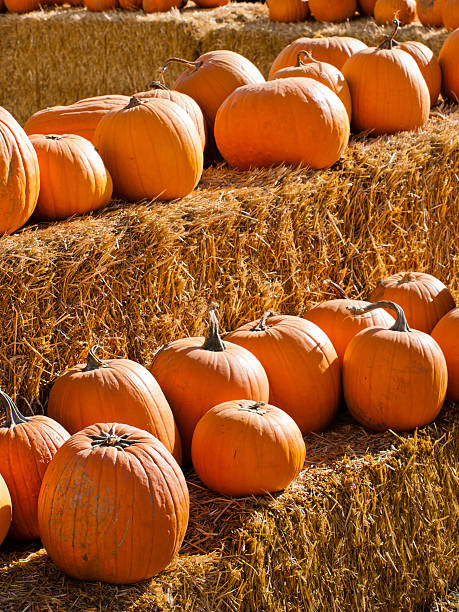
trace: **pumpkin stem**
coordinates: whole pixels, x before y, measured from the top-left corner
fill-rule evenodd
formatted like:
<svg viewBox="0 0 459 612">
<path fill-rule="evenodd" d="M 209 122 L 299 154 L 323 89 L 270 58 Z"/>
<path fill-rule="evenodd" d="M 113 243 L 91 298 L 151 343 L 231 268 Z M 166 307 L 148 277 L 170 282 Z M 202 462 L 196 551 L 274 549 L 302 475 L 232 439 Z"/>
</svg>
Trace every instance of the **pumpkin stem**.
<svg viewBox="0 0 459 612">
<path fill-rule="evenodd" d="M 408 325 L 406 319 L 403 309 L 396 303 L 388 301 L 377 301 L 379 302 L 372 303 L 362 308 L 351 306 L 346 308 L 355 315 L 360 315 L 378 308 L 388 308 L 394 310 L 397 316 L 394 325 L 389 329 L 393 331 L 406 332 L 410 332 L 411 330 Z"/>
<path fill-rule="evenodd" d="M 200 68 L 204 63 L 201 61 L 190 61 L 178 58 L 169 58 L 164 64 L 163 66 L 158 69 L 158 73 L 163 76 L 163 74 L 171 63 L 177 63 L 185 65 L 185 66 L 194 68 L 196 70 Z"/>
<path fill-rule="evenodd" d="M 335 293 L 342 299 L 351 299 L 345 291 L 336 283 L 329 279 L 328 279 L 323 283 L 328 287 L 329 287 L 334 290 Z"/>
<path fill-rule="evenodd" d="M 303 62 L 301 58 L 306 58 L 310 61 L 307 63 L 315 63 L 319 64 L 323 63 L 319 61 L 315 59 L 314 59 L 310 52 L 304 50 L 300 50 L 297 55 L 297 60 L 296 67 L 300 67 L 308 64 L 304 62 Z"/>
<path fill-rule="evenodd" d="M 399 28 L 400 24 L 397 18 L 395 17 L 392 23 L 393 25 L 393 30 L 390 35 L 385 38 L 383 42 L 379 45 L 377 49 L 391 49 L 398 44 L 394 42 L 394 38 Z"/>
<path fill-rule="evenodd" d="M 141 104 L 141 102 L 137 97 L 133 96 L 132 96 L 129 101 L 128 105 L 124 108 L 132 108 Z"/>
<path fill-rule="evenodd" d="M 4 427 L 13 427 L 20 424 L 24 423 L 30 420 L 30 417 L 26 417 L 21 414 L 12 399 L 7 394 L 0 390 L 0 401 L 5 409 L 7 418 Z"/>
<path fill-rule="evenodd" d="M 204 343 L 202 346 L 203 349 L 215 352 L 221 352 L 226 350 L 226 347 L 220 335 L 219 330 L 219 325 L 217 317 L 215 312 L 215 308 L 212 307 L 209 311 L 209 331 Z"/>
<path fill-rule="evenodd" d="M 47 139 L 54 140 L 59 140 L 63 138 L 65 136 L 63 135 L 45 135 L 46 140 Z"/>
<path fill-rule="evenodd" d="M 114 429 L 116 425 L 112 425 L 109 432 L 102 431 L 98 434 L 87 436 L 92 440 L 91 445 L 93 447 L 112 447 L 120 449 L 118 450 L 123 450 L 135 444 L 139 443 L 139 441 L 134 439 L 128 439 L 129 434 L 123 434 L 120 436 L 116 435 Z"/>
<path fill-rule="evenodd" d="M 252 328 L 249 330 L 252 331 L 259 332 L 264 331 L 267 329 L 266 325 L 267 319 L 275 314 L 271 311 L 266 311 L 263 315 L 259 322 Z"/>
<path fill-rule="evenodd" d="M 98 345 L 95 345 L 89 349 L 86 366 L 83 371 L 87 372 L 88 371 L 92 371 L 104 367 L 108 367 L 101 359 L 97 357 L 96 353 L 102 348 Z"/>
<path fill-rule="evenodd" d="M 167 87 L 159 81 L 155 80 L 154 80 L 147 86 L 151 89 L 157 90 L 158 89 L 169 91 L 170 91 L 168 87 Z"/>
</svg>

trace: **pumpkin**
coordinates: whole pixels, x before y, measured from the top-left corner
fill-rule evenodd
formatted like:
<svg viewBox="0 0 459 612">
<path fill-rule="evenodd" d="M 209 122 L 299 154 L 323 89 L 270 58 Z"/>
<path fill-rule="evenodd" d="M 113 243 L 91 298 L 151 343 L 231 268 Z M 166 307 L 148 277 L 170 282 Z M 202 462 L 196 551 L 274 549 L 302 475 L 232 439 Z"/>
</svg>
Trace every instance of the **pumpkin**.
<svg viewBox="0 0 459 612">
<path fill-rule="evenodd" d="M 383 309 L 368 312 L 365 316 L 356 317 L 352 316 L 347 307 L 354 306 L 358 308 L 363 308 L 369 304 L 369 302 L 350 299 L 342 289 L 334 283 L 329 282 L 340 295 L 340 299 L 333 299 L 322 302 L 310 309 L 305 313 L 304 318 L 316 324 L 328 337 L 331 341 L 336 351 L 341 367 L 342 365 L 345 351 L 347 346 L 353 337 L 363 329 L 371 327 L 387 327 L 394 323 L 394 318 Z"/>
<path fill-rule="evenodd" d="M 203 157 L 202 142 L 192 119 L 181 107 L 169 100 L 153 99 L 142 102 L 134 96 L 128 105 L 121 110 L 108 113 L 98 124 L 94 137 L 95 145 L 99 152 L 112 177 L 115 193 L 128 201 L 138 201 L 142 199 L 154 199 L 169 200 L 186 196 L 193 190 L 199 181 L 203 170 Z"/>
<path fill-rule="evenodd" d="M 127 359 L 118 359 L 102 360 L 96 355 L 99 347 L 95 345 L 89 352 L 86 364 L 79 364 L 70 369 L 57 378 L 50 392 L 48 403 L 48 415 L 60 423 L 72 434 L 96 422 L 122 422 L 149 432 L 160 440 L 179 463 L 181 462 L 181 446 L 179 436 L 171 410 L 159 385 L 150 372 L 140 364 Z"/>
<path fill-rule="evenodd" d="M 312 15 L 316 20 L 330 22 L 343 21 L 352 18 L 356 12 L 357 8 L 357 0 L 309 0 L 309 8 Z"/>
<path fill-rule="evenodd" d="M 442 19 L 444 27 L 449 31 L 453 31 L 459 28 L 459 0 L 445 0 L 445 1 L 442 7 Z"/>
<path fill-rule="evenodd" d="M 443 25 L 442 14 L 442 10 L 445 0 L 416 0 L 416 7 L 419 20 L 423 25 L 440 27 Z"/>
<path fill-rule="evenodd" d="M 267 0 L 267 4 L 268 6 L 270 19 L 279 22 L 293 22 L 306 21 L 310 15 L 309 5 L 307 0 Z"/>
<path fill-rule="evenodd" d="M 128 104 L 129 100 L 128 96 L 114 95 L 108 95 L 84 99 L 70 105 L 50 107 L 33 114 L 24 125 L 24 129 L 27 134 L 73 134 L 81 136 L 92 142 L 95 130 L 102 117 L 109 111 L 122 108 Z"/>
<path fill-rule="evenodd" d="M 439 280 L 429 274 L 417 272 L 400 272 L 379 281 L 375 289 L 371 292 L 369 300 L 373 302 L 383 300 L 395 302 L 403 309 L 409 326 L 417 330 L 430 333 L 439 320 L 448 312 L 455 307 L 455 302 L 448 288 Z"/>
<path fill-rule="evenodd" d="M 178 426 L 182 442 L 183 459 L 185 464 L 189 463 L 192 437 L 195 427 L 201 416 L 213 407 L 223 402 L 243 398 L 256 401 L 269 401 L 269 385 L 265 371 L 256 357 L 247 350 L 230 342 L 223 342 L 219 333 L 219 327 L 215 312 L 212 308 L 209 314 L 210 324 L 207 338 L 195 337 L 180 339 L 167 344 L 155 355 L 150 370 L 160 385 L 170 405 Z"/>
<path fill-rule="evenodd" d="M 25 132 L 8 111 L 0 106 L 0 234 L 11 233 L 21 227 L 31 216 L 36 206 L 40 187 L 40 179 L 38 162 L 36 154 Z"/>
<path fill-rule="evenodd" d="M 185 535 L 189 516 L 189 495 L 185 479 L 177 463 L 161 442 L 148 432 L 123 424 L 94 424 L 73 435 L 59 450 L 45 475 L 38 503 L 38 513 L 41 540 L 48 554 L 56 565 L 69 576 L 82 580 L 95 580 L 121 584 L 129 584 L 150 578 L 165 568 L 177 554 Z"/>
<path fill-rule="evenodd" d="M 390 24 L 396 17 L 403 26 L 413 22 L 416 18 L 416 4 L 415 0 L 377 0 L 377 1 L 374 7 L 374 18 L 378 24 Z"/>
<path fill-rule="evenodd" d="M 429 335 L 417 330 L 410 330 L 401 307 L 393 302 L 380 301 L 361 308 L 349 307 L 354 315 L 364 314 L 375 308 L 388 308 L 396 312 L 397 318 L 395 324 L 390 328 L 369 328 L 358 333 L 350 342 L 345 352 L 343 364 L 343 386 L 345 402 L 352 416 L 362 424 L 377 431 L 392 429 L 396 431 L 403 431 L 426 425 L 434 420 L 440 411 L 445 397 L 447 385 L 447 368 L 445 359 L 439 346 Z"/>
<path fill-rule="evenodd" d="M 273 80 L 265 83 L 240 87 L 225 100 L 217 114 L 214 133 L 217 146 L 224 159 L 233 167 L 243 169 L 258 167 L 267 167 L 283 163 L 305 165 L 316 169 L 329 167 L 337 161 L 347 147 L 349 136 L 349 119 L 346 109 L 338 96 L 323 84 L 312 79 L 295 77 Z"/>
<path fill-rule="evenodd" d="M 169 11 L 173 8 L 183 8 L 186 4 L 186 0 L 142 0 L 142 6 L 143 10 L 148 13 L 163 12 Z"/>
<path fill-rule="evenodd" d="M 431 335 L 440 347 L 445 357 L 448 371 L 448 377 L 447 398 L 459 404 L 459 352 L 458 348 L 459 330 L 459 307 L 456 307 L 444 315 L 436 325 L 432 331 Z"/>
<path fill-rule="evenodd" d="M 7 485 L 12 500 L 13 514 L 10 532 L 11 537 L 20 540 L 30 540 L 40 537 L 37 515 L 37 502 L 42 480 L 48 466 L 59 447 L 69 438 L 69 434 L 59 423 L 45 416 L 24 417 L 18 410 L 9 396 L 0 390 L 0 401 L 6 411 L 6 421 L 0 427 L 0 471 Z"/>
<path fill-rule="evenodd" d="M 32 11 L 40 9 L 40 0 L 4 0 L 4 4 L 7 10 L 11 12 L 18 13 L 23 13 Z"/>
<path fill-rule="evenodd" d="M 229 0 L 194 0 L 195 3 L 198 7 L 203 8 L 212 8 L 222 6 L 227 4 L 231 1 Z"/>
<path fill-rule="evenodd" d="M 359 40 L 351 37 L 336 37 L 326 38 L 300 38 L 292 42 L 281 51 L 275 59 L 271 67 L 269 74 L 268 79 L 272 79 L 274 74 L 283 68 L 296 65 L 299 51 L 307 51 L 317 60 L 331 64 L 340 70 L 349 57 L 361 50 L 368 48 L 366 44 Z"/>
<path fill-rule="evenodd" d="M 4 0 L 0 0 L 0 13 L 4 12 L 5 10 Z M 1 542 L 1 537 L 0 539 L 0 544 Z"/>
<path fill-rule="evenodd" d="M 311 78 L 321 83 L 326 86 L 337 95 L 342 102 L 347 112 L 350 121 L 351 118 L 352 105 L 349 88 L 341 72 L 333 65 L 315 60 L 307 51 L 300 51 L 298 54 L 296 67 L 288 67 L 280 70 L 273 75 L 272 79 L 295 77 L 302 77 Z"/>
<path fill-rule="evenodd" d="M 459 104 L 459 70 L 457 69 L 459 60 L 459 27 L 447 37 L 441 48 L 439 56 L 439 61 L 442 72 L 442 93 L 443 97 Z"/>
<path fill-rule="evenodd" d="M 5 538 L 10 528 L 12 517 L 12 504 L 10 495 L 6 484 L 1 474 L 0 475 L 0 546 Z"/>
<path fill-rule="evenodd" d="M 397 43 L 396 49 L 407 52 L 415 60 L 428 87 L 430 96 L 430 105 L 433 106 L 437 102 L 441 89 L 442 74 L 439 62 L 430 48 L 420 42 L 414 41 L 405 41 L 407 42 Z"/>
<path fill-rule="evenodd" d="M 277 407 L 265 403 L 246 400 L 238 400 L 223 403 L 214 407 L 201 417 L 195 429 L 192 441 L 192 458 L 195 471 L 206 487 L 218 493 L 230 496 L 240 496 L 259 495 L 283 490 L 297 477 L 303 466 L 306 452 L 305 445 L 301 432 L 293 419 Z"/>
<path fill-rule="evenodd" d="M 120 8 L 127 10 L 138 10 L 142 8 L 142 0 L 119 0 L 119 4 Z"/>
<path fill-rule="evenodd" d="M 119 6 L 118 0 L 84 0 L 84 6 L 90 11 L 96 11 L 96 12 L 112 10 Z"/>
<path fill-rule="evenodd" d="M 101 158 L 91 143 L 82 137 L 75 135 L 45 135 L 36 134 L 30 136 L 30 140 L 37 154 L 40 171 L 40 191 L 35 213 L 36 217 L 43 220 L 53 220 L 64 219 L 75 214 L 82 214 L 105 207 L 111 198 L 113 185 L 111 178 Z"/>
<path fill-rule="evenodd" d="M 342 72 L 349 86 L 352 100 L 352 127 L 357 132 L 371 130 L 373 134 L 383 134 L 415 129 L 424 125 L 428 119 L 430 108 L 430 96 L 428 88 L 416 62 L 409 54 L 393 46 L 392 42 L 399 25 L 397 20 L 394 20 L 395 27 L 391 35 L 377 48 L 364 49 L 351 57 L 343 67 Z"/>
<path fill-rule="evenodd" d="M 374 8 L 374 6 L 377 0 L 358 0 L 357 5 L 358 10 L 361 15 L 368 16 L 373 16 Z"/>
<path fill-rule="evenodd" d="M 203 151 L 206 144 L 206 124 L 201 109 L 194 99 L 183 93 L 174 90 L 170 90 L 158 81 L 155 81 L 150 84 L 150 90 L 137 93 L 133 95 L 142 101 L 153 99 L 165 99 L 174 102 L 184 109 L 192 119 L 201 140 Z"/>
<path fill-rule="evenodd" d="M 229 341 L 245 348 L 257 357 L 266 371 L 269 382 L 269 403 L 282 409 L 294 419 L 303 434 L 312 431 L 322 431 L 331 423 L 338 409 L 341 389 L 339 361 L 335 350 L 330 340 L 318 326 L 311 322 L 296 316 L 277 316 L 268 311 L 259 322 L 251 322 L 240 327 L 226 336 Z"/>
</svg>

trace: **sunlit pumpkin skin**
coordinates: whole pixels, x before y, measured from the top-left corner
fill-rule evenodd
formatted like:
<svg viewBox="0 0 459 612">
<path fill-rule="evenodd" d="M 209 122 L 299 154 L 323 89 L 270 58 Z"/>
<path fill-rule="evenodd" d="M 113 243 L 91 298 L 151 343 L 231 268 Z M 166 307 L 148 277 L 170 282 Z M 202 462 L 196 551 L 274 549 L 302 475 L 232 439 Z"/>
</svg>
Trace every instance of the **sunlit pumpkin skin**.
<svg viewBox="0 0 459 612">
<path fill-rule="evenodd" d="M 142 6 L 143 10 L 148 13 L 163 12 L 167 12 L 173 8 L 177 8 L 179 9 L 184 7 L 186 3 L 186 0 L 142 0 Z"/>
<path fill-rule="evenodd" d="M 408 41 L 397 44 L 396 49 L 407 52 L 415 60 L 428 87 L 430 96 L 430 106 L 436 105 L 441 90 L 442 76 L 440 65 L 436 57 L 430 48 L 420 42 L 414 41 Z"/>
<path fill-rule="evenodd" d="M 376 22 L 381 25 L 391 23 L 396 17 L 403 26 L 413 22 L 416 18 L 416 4 L 415 0 L 377 0 L 374 9 L 374 17 Z"/>
<path fill-rule="evenodd" d="M 84 99 L 70 105 L 50 107 L 33 114 L 24 125 L 24 129 L 27 134 L 75 134 L 83 137 L 92 142 L 95 130 L 102 117 L 111 110 L 118 110 L 126 106 L 129 102 L 129 97 L 118 95 L 108 95 Z"/>
<path fill-rule="evenodd" d="M 175 557 L 184 539 L 189 517 L 189 495 L 185 479 L 176 461 L 162 443 L 148 432 L 123 424 L 104 423 L 90 426 L 75 434 L 59 450 L 45 476 L 39 498 L 38 507 L 41 540 L 49 556 L 59 568 L 71 577 L 82 580 L 96 580 L 120 584 L 129 584 L 150 578 L 164 569 Z"/>
<path fill-rule="evenodd" d="M 351 18 L 355 15 L 357 8 L 357 0 L 309 0 L 309 8 L 312 15 L 318 21 L 332 22 L 343 21 Z"/>
<path fill-rule="evenodd" d="M 358 0 L 358 10 L 361 15 L 368 16 L 373 16 L 374 8 L 374 6 L 377 0 Z"/>
<path fill-rule="evenodd" d="M 373 302 L 384 300 L 397 303 L 403 310 L 409 326 L 414 329 L 430 334 L 433 328 L 444 315 L 455 307 L 455 302 L 449 290 L 441 281 L 429 274 L 417 272 L 401 272 L 379 281 L 376 287 L 370 294 L 369 301 Z"/>
<path fill-rule="evenodd" d="M 293 77 L 273 80 L 265 83 L 240 87 L 227 98 L 218 111 L 215 124 L 215 140 L 220 153 L 231 166 L 241 169 L 272 166 L 280 163 L 299 164 L 317 169 L 329 167 L 337 161 L 347 147 L 349 136 L 349 118 L 345 107 L 337 95 L 320 82 L 307 78 Z"/>
<path fill-rule="evenodd" d="M 367 48 L 366 44 L 359 40 L 351 37 L 340 37 L 339 36 L 326 38 L 300 38 L 294 41 L 287 46 L 278 54 L 271 67 L 268 78 L 271 79 L 275 73 L 284 68 L 296 65 L 299 51 L 308 51 L 317 61 L 326 62 L 341 70 L 347 59 L 357 52 Z"/>
<path fill-rule="evenodd" d="M 431 335 L 441 348 L 446 360 L 448 371 L 448 379 L 447 398 L 459 404 L 459 351 L 458 347 L 459 333 L 459 307 L 456 307 L 443 316 L 433 329 Z"/>
<path fill-rule="evenodd" d="M 295 22 L 306 21 L 310 15 L 309 5 L 307 0 L 267 0 L 267 4 L 268 6 L 270 19 L 281 22 Z"/>
<path fill-rule="evenodd" d="M 195 3 L 198 7 L 203 8 L 213 8 L 226 5 L 231 1 L 229 0 L 194 0 Z"/>
<path fill-rule="evenodd" d="M 445 0 L 416 0 L 416 7 L 419 20 L 423 25 L 427 26 L 440 27 L 443 25 L 442 14 L 442 10 Z"/>
<path fill-rule="evenodd" d="M 98 124 L 94 137 L 95 145 L 110 173 L 114 184 L 114 193 L 128 201 L 138 201 L 144 199 L 159 199 L 165 201 L 186 196 L 193 190 L 199 181 L 203 170 L 203 154 L 202 143 L 192 118 L 179 106 L 170 100 L 154 99 L 141 101 L 133 97 L 128 105 L 121 110 L 108 113 Z"/>
<path fill-rule="evenodd" d="M 453 31 L 459 28 L 459 0 L 445 0 L 442 9 L 442 19 L 444 27 L 449 31 Z"/>
<path fill-rule="evenodd" d="M 10 495 L 6 484 L 3 478 L 0 473 L 0 545 L 2 544 L 10 528 L 12 517 L 12 504 Z"/>
<path fill-rule="evenodd" d="M 306 451 L 301 432 L 292 418 L 279 408 L 265 403 L 245 400 L 239 400 L 220 404 L 207 412 L 199 421 L 194 431 L 192 443 L 192 458 L 195 471 L 206 487 L 223 495 L 238 496 L 260 495 L 283 490 L 296 478 L 303 467 Z"/>
<path fill-rule="evenodd" d="M 7 416 L 6 423 L 0 424 L 0 472 L 6 483 L 12 500 L 13 514 L 9 534 L 13 539 L 22 540 L 31 540 L 39 537 L 40 533 L 38 525 L 37 512 L 38 497 L 43 477 L 49 464 L 60 446 L 69 438 L 68 432 L 58 423 L 52 419 L 45 416 L 25 417 L 21 415 L 12 401 L 7 395 L 0 391 L 0 400 Z"/>
<path fill-rule="evenodd" d="M 84 0 L 84 6 L 90 11 L 94 11 L 96 12 L 112 10 L 119 6 L 118 0 Z"/>
<path fill-rule="evenodd" d="M 351 120 L 352 108 L 351 98 L 348 85 L 341 72 L 334 66 L 325 62 L 318 62 L 307 52 L 298 52 L 297 66 L 289 67 L 280 70 L 273 75 L 272 79 L 296 77 L 312 78 L 326 86 L 338 96 L 346 109 L 350 121 Z"/>
<path fill-rule="evenodd" d="M 459 27 L 449 35 L 443 44 L 439 56 L 439 61 L 442 72 L 442 93 L 443 97 L 459 104 L 459 72 L 458 68 L 459 62 Z"/>
<path fill-rule="evenodd" d="M 282 409 L 294 419 L 302 433 L 322 431 L 331 423 L 338 409 L 341 393 L 340 369 L 338 357 L 330 340 L 318 326 L 311 322 L 296 316 L 277 316 L 267 312 L 259 322 L 252 322 L 240 327 L 226 336 L 229 341 L 245 348 L 257 357 L 266 371 L 269 382 L 269 403 Z"/>
<path fill-rule="evenodd" d="M 4 0 L 4 4 L 7 10 L 11 12 L 18 13 L 23 13 L 38 10 L 40 6 L 41 2 L 38 0 Z"/>
<path fill-rule="evenodd" d="M 180 339 L 167 344 L 155 355 L 150 370 L 160 385 L 170 405 L 180 432 L 184 464 L 189 464 L 191 457 L 191 441 L 195 427 L 202 415 L 215 406 L 223 402 L 243 398 L 251 400 L 268 402 L 269 396 L 269 385 L 267 376 L 261 364 L 254 355 L 242 347 L 227 341 L 223 342 L 219 334 L 215 312 L 210 310 L 210 329 L 207 338 L 195 337 Z"/>
<path fill-rule="evenodd" d="M 345 352 L 343 364 L 343 388 L 346 405 L 354 418 L 364 425 L 377 431 L 392 429 L 396 431 L 403 431 L 427 425 L 434 420 L 439 413 L 445 398 L 447 386 L 447 365 L 441 349 L 431 336 L 417 330 L 410 330 L 400 306 L 389 301 L 381 301 L 369 305 L 363 309 L 353 309 L 353 313 L 357 316 L 375 308 L 385 307 L 394 310 L 397 314 L 397 320 L 391 328 L 369 328 L 358 333 L 350 342 Z"/>
</svg>

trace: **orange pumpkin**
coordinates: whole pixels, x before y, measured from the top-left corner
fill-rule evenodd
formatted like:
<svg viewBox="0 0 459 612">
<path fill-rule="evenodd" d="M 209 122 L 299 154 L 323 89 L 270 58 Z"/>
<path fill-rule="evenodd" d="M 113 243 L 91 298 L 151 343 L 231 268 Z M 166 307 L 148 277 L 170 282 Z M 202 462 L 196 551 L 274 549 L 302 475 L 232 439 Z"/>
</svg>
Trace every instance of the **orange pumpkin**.
<svg viewBox="0 0 459 612">
<path fill-rule="evenodd" d="M 374 8 L 374 6 L 377 0 L 358 0 L 357 4 L 358 6 L 358 10 L 361 15 L 368 16 L 373 16 Z"/>
<path fill-rule="evenodd" d="M 212 8 L 222 6 L 227 4 L 231 1 L 229 0 L 194 0 L 195 3 L 198 7 L 203 8 Z"/>
<path fill-rule="evenodd" d="M 445 0 L 442 9 L 442 18 L 443 24 L 448 31 L 453 31 L 459 28 L 459 0 Z"/>
<path fill-rule="evenodd" d="M 441 348 L 446 360 L 448 372 L 448 377 L 447 398 L 459 404 L 459 352 L 458 348 L 459 330 L 459 307 L 456 307 L 443 316 L 433 329 L 431 335 Z"/>
<path fill-rule="evenodd" d="M 6 484 L 3 478 L 0 473 L 0 546 L 5 538 L 10 528 L 12 517 L 12 504 L 10 495 Z"/>
<path fill-rule="evenodd" d="M 276 407 L 265 403 L 245 400 L 239 400 L 223 403 L 212 408 L 199 420 L 194 432 L 192 442 L 192 458 L 195 471 L 206 487 L 223 495 L 238 496 L 259 495 L 283 490 L 296 478 L 303 467 L 306 451 L 301 432 L 292 418 Z"/>
<path fill-rule="evenodd" d="M 430 333 L 439 320 L 448 312 L 455 307 L 455 302 L 449 290 L 440 280 L 426 273 L 414 272 L 401 272 L 379 281 L 376 288 L 370 295 L 369 299 L 373 302 L 383 300 L 395 302 L 403 309 L 409 326 L 417 330 Z"/>
<path fill-rule="evenodd" d="M 180 339 L 165 345 L 155 356 L 150 369 L 164 393 L 170 405 L 180 431 L 184 463 L 189 463 L 192 437 L 195 427 L 201 416 L 214 406 L 223 402 L 243 398 L 256 401 L 269 401 L 269 386 L 266 374 L 262 366 L 255 356 L 245 349 L 230 342 L 223 342 L 219 334 L 218 323 L 214 310 L 210 310 L 210 328 L 207 338 L 195 337 Z"/>
<path fill-rule="evenodd" d="M 443 97 L 459 104 L 459 72 L 458 68 L 459 62 L 459 27 L 448 36 L 442 46 L 439 56 L 439 61 L 442 73 L 442 93 Z"/>
<path fill-rule="evenodd" d="M 343 74 L 349 85 L 352 101 L 352 127 L 357 132 L 369 130 L 374 134 L 393 133 L 406 130 L 411 130 L 423 126 L 428 119 L 430 108 L 430 96 L 428 88 L 416 62 L 407 52 L 393 48 L 393 38 L 398 28 L 398 21 L 394 20 L 395 26 L 391 35 L 377 48 L 368 48 L 355 54 L 347 61 L 342 70 Z"/>
<path fill-rule="evenodd" d="M 281 22 L 293 22 L 306 21 L 310 15 L 308 0 L 267 0 L 267 4 L 268 6 L 270 19 Z"/>
<path fill-rule="evenodd" d="M 146 431 L 158 438 L 179 463 L 181 462 L 181 446 L 179 436 L 171 410 L 160 387 L 150 372 L 140 364 L 127 359 L 113 359 L 101 361 L 95 354 L 100 347 L 96 346 L 89 351 L 87 363 L 74 366 L 56 379 L 50 393 L 48 403 L 48 415 L 60 423 L 72 434 L 96 422 L 122 422 Z"/>
<path fill-rule="evenodd" d="M 118 0 L 84 0 L 84 5 L 89 11 L 93 11 L 98 12 L 112 10 L 119 6 Z"/>
<path fill-rule="evenodd" d="M 332 22 L 341 21 L 352 18 L 355 14 L 357 9 L 357 0 L 309 0 L 309 8 L 312 15 L 318 21 Z"/>
<path fill-rule="evenodd" d="M 40 187 L 40 179 L 38 162 L 36 154 L 25 132 L 8 111 L 0 106 L 0 234 L 11 233 L 21 227 L 31 216 L 36 206 Z"/>
<path fill-rule="evenodd" d="M 84 99 L 70 105 L 50 107 L 33 114 L 24 125 L 24 129 L 27 134 L 73 134 L 81 136 L 92 142 L 95 130 L 102 117 L 109 111 L 125 107 L 129 102 L 129 97 L 118 95 L 108 95 Z"/>
<path fill-rule="evenodd" d="M 413 22 L 416 18 L 416 4 L 415 0 L 377 0 L 374 9 L 374 18 L 378 24 L 390 24 L 396 17 L 403 26 Z"/>
<path fill-rule="evenodd" d="M 443 25 L 442 14 L 442 10 L 445 0 L 416 0 L 417 15 L 421 23 L 426 26 L 431 26 L 440 27 Z"/>
<path fill-rule="evenodd" d="M 215 142 L 224 158 L 231 166 L 242 169 L 257 167 L 269 167 L 280 163 L 301 164 L 317 169 L 329 167 L 335 163 L 346 149 L 349 137 L 349 118 L 343 103 L 328 87 L 313 79 L 293 77 L 273 80 L 265 83 L 240 87 L 227 98 L 218 111 L 215 124 Z"/>
<path fill-rule="evenodd" d="M 123 424 L 104 424 L 92 425 L 75 434 L 59 450 L 45 475 L 38 503 L 38 513 L 41 539 L 48 554 L 59 568 L 73 578 L 122 584 L 129 584 L 150 578 L 165 568 L 177 554 L 185 535 L 189 516 L 189 495 L 185 479 L 177 463 L 164 445 L 148 432 Z"/>
<path fill-rule="evenodd" d="M 445 397 L 447 385 L 447 368 L 445 359 L 439 346 L 428 334 L 408 327 L 402 308 L 396 304 L 388 301 L 381 301 L 369 305 L 362 309 L 350 307 L 354 315 L 360 315 L 376 308 L 389 308 L 396 312 L 397 320 L 391 328 L 370 328 L 362 331 L 353 337 L 346 350 L 343 363 L 343 386 L 345 401 L 353 417 L 362 424 L 377 431 L 392 429 L 398 431 L 408 430 L 426 425 L 434 420 L 440 411 Z"/>
<path fill-rule="evenodd" d="M 59 423 L 45 416 L 24 417 L 18 410 L 9 396 L 0 391 L 0 401 L 6 411 L 6 422 L 0 425 L 0 471 L 7 485 L 12 500 L 13 512 L 10 534 L 14 539 L 27 540 L 38 538 L 40 534 L 38 526 L 37 511 L 37 502 L 42 480 L 48 466 L 59 447 L 69 438 L 69 434 Z"/>
<path fill-rule="evenodd" d="M 163 12 L 169 11 L 173 8 L 183 8 L 186 4 L 187 0 L 142 0 L 142 6 L 143 10 L 148 13 Z"/>
<path fill-rule="evenodd" d="M 341 388 L 339 361 L 335 350 L 330 340 L 321 329 L 311 322 L 295 316 L 277 316 L 267 312 L 259 322 L 252 322 L 240 327 L 226 336 L 229 341 L 245 348 L 257 357 L 266 371 L 269 382 L 269 403 L 282 409 L 294 419 L 302 432 L 321 431 L 330 424 L 338 409 Z"/>
<path fill-rule="evenodd" d="M 201 140 L 191 117 L 175 103 L 168 100 L 153 99 L 142 102 L 134 96 L 126 107 L 106 114 L 97 126 L 94 138 L 95 145 L 99 152 L 112 177 L 115 193 L 128 201 L 138 201 L 142 199 L 152 199 L 169 200 L 186 196 L 193 190 L 199 181 L 203 170 L 203 153 Z"/>
<path fill-rule="evenodd" d="M 8 11 L 16 13 L 23 13 L 33 11 L 39 9 L 41 4 L 40 0 L 4 0 L 5 7 Z"/>
<path fill-rule="evenodd" d="M 119 0 L 119 4 L 122 9 L 129 10 L 138 10 L 142 8 L 142 0 Z"/>
<path fill-rule="evenodd" d="M 271 67 L 269 74 L 268 79 L 272 79 L 274 74 L 281 69 L 291 66 L 296 66 L 298 54 L 301 51 L 308 51 L 316 60 L 329 63 L 341 70 L 347 59 L 357 52 L 367 48 L 366 44 L 359 40 L 351 37 L 336 37 L 326 38 L 300 38 L 294 41 L 287 46 L 278 54 Z"/>
<path fill-rule="evenodd" d="M 415 60 L 428 87 L 430 96 L 430 105 L 433 106 L 437 102 L 441 89 L 442 76 L 439 62 L 430 48 L 420 42 L 414 41 L 406 41 L 408 42 L 397 43 L 396 49 L 407 52 Z"/>
</svg>

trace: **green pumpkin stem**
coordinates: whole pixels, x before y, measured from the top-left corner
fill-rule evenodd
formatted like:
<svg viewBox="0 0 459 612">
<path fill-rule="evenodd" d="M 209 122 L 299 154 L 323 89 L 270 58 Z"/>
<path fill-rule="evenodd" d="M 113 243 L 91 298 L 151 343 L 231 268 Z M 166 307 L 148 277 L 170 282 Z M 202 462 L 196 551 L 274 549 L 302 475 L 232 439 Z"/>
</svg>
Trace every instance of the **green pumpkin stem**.
<svg viewBox="0 0 459 612">
<path fill-rule="evenodd" d="M 254 327 L 250 329 L 250 331 L 259 332 L 264 331 L 267 329 L 266 325 L 267 319 L 275 314 L 271 311 L 268 311 L 264 313 L 262 317 L 259 321 Z"/>
<path fill-rule="evenodd" d="M 101 359 L 97 357 L 96 353 L 102 348 L 98 345 L 95 345 L 89 349 L 86 366 L 83 371 L 88 372 L 86 371 L 91 371 L 107 366 Z"/>
<path fill-rule="evenodd" d="M 384 49 L 389 49 L 389 50 L 393 48 L 393 46 L 397 46 L 397 44 L 394 40 L 394 38 L 399 28 L 400 24 L 397 18 L 394 18 L 393 23 L 392 21 L 393 26 L 393 30 L 390 35 L 385 38 L 384 41 L 376 48 L 381 50 Z"/>
<path fill-rule="evenodd" d="M 341 299 L 351 299 L 347 294 L 341 287 L 341 286 L 329 279 L 325 281 L 325 285 L 333 290 Z"/>
<path fill-rule="evenodd" d="M 221 352 L 226 350 L 226 347 L 220 335 L 219 330 L 219 325 L 217 317 L 214 308 L 209 309 L 209 331 L 204 343 L 202 346 L 203 349 L 215 352 Z"/>
<path fill-rule="evenodd" d="M 347 307 L 350 312 L 355 315 L 361 315 L 378 308 L 387 308 L 395 311 L 397 316 L 394 325 L 389 329 L 393 331 L 404 332 L 410 332 L 411 330 L 408 325 L 406 319 L 403 309 L 396 303 L 388 301 L 377 301 L 379 302 L 372 303 L 362 308 L 351 306 Z"/>
<path fill-rule="evenodd" d="M 31 417 L 26 417 L 21 414 L 12 399 L 7 394 L 0 390 L 0 400 L 3 405 L 5 409 L 7 418 L 4 427 L 13 427 L 20 424 L 27 422 Z"/>
</svg>

